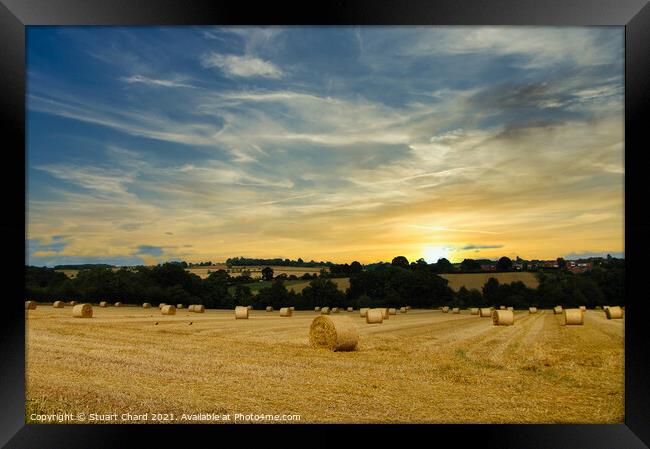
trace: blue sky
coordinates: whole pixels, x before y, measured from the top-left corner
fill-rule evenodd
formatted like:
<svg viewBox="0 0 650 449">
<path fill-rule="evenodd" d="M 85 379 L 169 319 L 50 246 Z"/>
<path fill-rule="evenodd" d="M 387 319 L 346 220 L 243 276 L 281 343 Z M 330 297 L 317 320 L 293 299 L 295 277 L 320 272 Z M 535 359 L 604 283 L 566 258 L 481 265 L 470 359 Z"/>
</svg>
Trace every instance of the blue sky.
<svg viewBox="0 0 650 449">
<path fill-rule="evenodd" d="M 27 145 L 28 179 L 26 255 L 28 264 L 43 265 L 89 262 L 122 264 L 153 263 L 165 260 L 216 261 L 238 256 L 372 262 L 401 254 L 413 259 L 515 256 L 539 258 L 586 254 L 623 254 L 623 28 L 445 27 L 27 27 Z"/>
</svg>

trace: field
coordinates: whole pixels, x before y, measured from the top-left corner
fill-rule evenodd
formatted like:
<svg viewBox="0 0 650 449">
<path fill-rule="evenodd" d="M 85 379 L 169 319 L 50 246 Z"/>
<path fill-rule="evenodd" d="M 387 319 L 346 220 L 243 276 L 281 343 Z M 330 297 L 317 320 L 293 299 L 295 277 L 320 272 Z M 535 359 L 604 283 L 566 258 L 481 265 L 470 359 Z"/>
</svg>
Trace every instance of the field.
<svg viewBox="0 0 650 449">
<path fill-rule="evenodd" d="M 258 279 L 262 278 L 261 270 L 266 266 L 234 266 L 229 269 L 226 265 L 218 265 L 220 266 L 202 267 L 193 267 L 186 270 L 203 278 L 207 278 L 211 272 L 221 269 L 228 271 L 229 275 L 235 277 L 241 275 L 242 271 L 246 270 L 250 272 L 250 276 L 254 279 Z M 320 273 L 320 271 L 323 267 L 316 267 L 312 268 L 304 267 L 276 266 L 271 266 L 274 272 L 274 277 L 284 273 L 288 276 L 293 275 L 299 277 L 307 273 L 311 275 Z M 324 267 L 328 272 L 330 268 Z"/>
<path fill-rule="evenodd" d="M 344 292 L 350 287 L 350 282 L 349 278 L 334 278 L 330 280 L 337 285 L 338 289 Z M 301 293 L 304 288 L 308 286 L 311 281 L 301 281 L 291 285 L 286 283 L 285 284 L 289 290 L 293 290 L 297 293 Z"/>
<path fill-rule="evenodd" d="M 602 312 L 586 311 L 584 326 L 563 326 L 561 316 L 545 310 L 535 315 L 516 310 L 515 326 L 495 327 L 489 318 L 419 310 L 393 316 L 381 325 L 367 325 L 357 312 L 340 314 L 352 317 L 359 329 L 359 345 L 355 352 L 331 352 L 308 347 L 308 330 L 316 312 L 296 312 L 292 318 L 281 318 L 277 312 L 252 311 L 250 320 L 235 320 L 233 311 L 208 310 L 205 314 L 191 314 L 181 309 L 176 316 L 162 316 L 157 309 L 95 307 L 92 319 L 72 319 L 70 306 L 59 310 L 43 304 L 26 313 L 26 421 L 35 422 L 31 414 L 84 413 L 87 421 L 91 413 L 110 415 L 104 422 L 145 422 L 144 417 L 127 417 L 147 413 L 147 423 L 154 412 L 171 422 L 186 423 L 181 414 L 211 413 L 234 414 L 298 414 L 302 423 L 371 423 L 410 422 L 433 423 L 622 423 L 624 419 L 624 320 L 607 320 Z M 236 422 L 258 422 L 246 416 Z"/>
<path fill-rule="evenodd" d="M 263 288 L 269 287 L 274 283 L 271 281 L 257 281 L 257 282 L 241 284 L 250 288 L 252 293 L 256 294 Z M 294 287 L 292 286 L 301 285 L 300 292 L 304 286 L 307 286 L 310 281 L 294 280 L 289 280 L 284 281 L 284 285 L 290 290 Z M 236 286 L 230 286 L 227 290 L 232 294 L 234 294 Z"/>
<path fill-rule="evenodd" d="M 490 277 L 496 278 L 501 283 L 510 283 L 520 281 L 530 288 L 538 288 L 539 282 L 534 273 L 528 272 L 493 272 L 489 273 L 477 273 L 455 274 L 441 274 L 440 276 L 448 280 L 450 288 L 457 292 L 463 285 L 468 289 L 476 289 L 480 291 Z"/>
</svg>

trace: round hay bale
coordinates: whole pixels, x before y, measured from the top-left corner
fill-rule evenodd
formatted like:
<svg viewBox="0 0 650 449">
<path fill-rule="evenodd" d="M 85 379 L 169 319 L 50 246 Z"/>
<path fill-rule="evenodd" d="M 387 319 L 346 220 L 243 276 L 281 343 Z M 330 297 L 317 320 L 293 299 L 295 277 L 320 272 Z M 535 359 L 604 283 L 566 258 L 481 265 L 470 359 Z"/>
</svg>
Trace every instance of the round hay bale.
<svg viewBox="0 0 650 449">
<path fill-rule="evenodd" d="M 338 313 L 339 311 L 337 307 L 333 307 L 331 310 L 332 313 Z"/>
<path fill-rule="evenodd" d="M 121 302 L 117 302 L 113 305 L 115 305 L 115 307 L 121 307 L 122 305 L 122 303 Z"/>
<path fill-rule="evenodd" d="M 454 307 L 453 309 L 452 307 L 452 314 L 460 314 L 460 309 L 458 307 Z"/>
<path fill-rule="evenodd" d="M 370 308 L 360 308 L 360 317 L 365 318 L 369 309 Z"/>
<path fill-rule="evenodd" d="M 494 305 L 493 307 L 492 305 L 490 308 L 491 311 L 494 311 L 495 309 Z"/>
<path fill-rule="evenodd" d="M 273 312 L 273 307 L 271 306 L 267 306 L 266 308 L 266 312 Z"/>
<path fill-rule="evenodd" d="M 37 308 L 37 304 L 36 301 L 30 300 L 29 301 L 25 301 L 25 309 L 28 310 L 33 310 Z"/>
<path fill-rule="evenodd" d="M 401 307 L 399 311 L 401 312 L 399 313 L 407 313 L 407 311 L 406 307 Z"/>
<path fill-rule="evenodd" d="M 151 308 L 151 304 L 146 302 L 142 304 L 142 306 L 144 309 L 148 309 Z"/>
<path fill-rule="evenodd" d="M 195 313 L 204 313 L 205 311 L 205 306 L 201 304 L 195 304 L 192 311 Z"/>
<path fill-rule="evenodd" d="M 380 324 L 382 323 L 384 318 L 383 309 L 380 309 L 377 308 L 373 309 L 366 309 L 366 316 L 365 316 L 367 325 L 368 324 Z"/>
<path fill-rule="evenodd" d="M 499 309 L 502 310 L 506 310 L 506 306 L 499 306 Z"/>
<path fill-rule="evenodd" d="M 164 303 L 160 303 L 158 307 L 160 308 L 158 309 L 163 309 L 161 308 L 165 306 L 168 304 Z"/>
<path fill-rule="evenodd" d="M 560 305 L 556 306 L 555 306 L 553 310 L 554 310 L 554 314 L 562 314 L 563 308 L 562 310 L 562 306 L 558 306 Z"/>
<path fill-rule="evenodd" d="M 71 301 L 70 300 L 69 305 L 74 306 L 78 304 L 77 301 L 73 301 L 75 300 Z"/>
<path fill-rule="evenodd" d="M 511 307 L 507 307 L 507 310 L 512 311 L 514 311 L 514 308 L 510 306 Z"/>
<path fill-rule="evenodd" d="M 529 314 L 536 314 L 538 311 L 537 307 L 529 307 Z"/>
<path fill-rule="evenodd" d="M 449 312 L 449 308 L 448 306 L 444 306 L 443 308 L 442 306 L 442 311 L 443 313 L 447 313 Z"/>
<path fill-rule="evenodd" d="M 161 312 L 164 315 L 175 315 L 176 313 L 176 308 L 172 305 L 166 305 L 162 307 Z"/>
<path fill-rule="evenodd" d="M 179 309 L 183 309 L 184 307 L 184 305 L 182 304 L 177 304 L 176 308 Z"/>
<path fill-rule="evenodd" d="M 251 310 L 247 307 L 241 306 L 237 306 L 235 309 L 235 318 L 238 319 L 248 319 L 249 315 L 249 310 Z"/>
<path fill-rule="evenodd" d="M 479 315 L 480 311 L 479 312 L 479 308 L 470 308 L 470 314 L 473 315 Z"/>
<path fill-rule="evenodd" d="M 295 311 L 295 307 L 293 306 L 289 307 L 289 308 L 292 312 Z"/>
<path fill-rule="evenodd" d="M 321 307 L 318 307 L 318 306 L 314 308 L 315 313 L 316 312 L 320 312 L 321 311 Z"/>
<path fill-rule="evenodd" d="M 191 305 L 189 305 L 188 308 L 188 312 L 194 312 L 195 305 L 193 304 Z"/>
<path fill-rule="evenodd" d="M 252 310 L 253 310 L 253 306 L 252 305 L 248 305 L 247 308 L 249 311 Z"/>
<path fill-rule="evenodd" d="M 329 307 L 322 307 L 320 311 L 321 314 L 324 315 L 328 315 L 332 312 L 331 311 Z"/>
<path fill-rule="evenodd" d="M 353 307 L 348 307 L 347 310 L 347 312 L 353 312 Z"/>
<path fill-rule="evenodd" d="M 490 308 L 481 308 L 480 311 L 480 317 L 491 317 L 493 310 Z"/>
<path fill-rule="evenodd" d="M 493 325 L 514 325 L 514 315 L 513 311 L 507 310 L 496 310 L 492 312 Z"/>
<path fill-rule="evenodd" d="M 355 350 L 358 344 L 359 335 L 356 326 L 351 318 L 342 316 L 337 317 L 325 316 L 317 316 L 311 323 L 309 335 L 310 346 L 314 348 L 319 348 L 328 349 L 334 351 L 351 351 Z"/>
<path fill-rule="evenodd" d="M 411 306 L 406 306 L 407 311 L 410 310 L 411 310 Z"/>
<path fill-rule="evenodd" d="M 397 314 L 397 310 L 394 308 L 390 308 L 388 309 L 389 315 L 395 315 Z"/>
<path fill-rule="evenodd" d="M 600 306 L 596 306 L 595 309 L 598 310 L 602 310 L 602 307 Z"/>
<path fill-rule="evenodd" d="M 93 316 L 93 312 L 92 305 L 88 303 L 84 303 L 82 304 L 78 304 L 73 307 L 72 316 L 79 318 L 90 318 Z"/>
<path fill-rule="evenodd" d="M 579 309 L 564 309 L 563 313 L 564 317 L 565 325 L 583 325 L 583 311 Z"/>
<path fill-rule="evenodd" d="M 384 321 L 385 320 L 389 319 L 390 316 L 388 308 L 381 308 L 383 316 Z"/>
<path fill-rule="evenodd" d="M 579 306 L 579 309 L 584 312 L 585 310 L 586 312 L 586 306 Z"/>
<path fill-rule="evenodd" d="M 618 306 L 614 306 L 612 307 L 608 307 L 605 311 L 607 319 L 621 319 L 623 316 L 623 310 Z"/>
<path fill-rule="evenodd" d="M 55 308 L 64 308 L 65 306 L 63 301 L 54 301 L 53 306 Z"/>
<path fill-rule="evenodd" d="M 285 307 L 280 309 L 280 316 L 283 317 L 291 317 L 293 312 L 290 307 Z"/>
<path fill-rule="evenodd" d="M 100 307 L 104 308 L 108 306 L 108 305 L 107 301 L 102 301 L 99 303 L 99 307 Z"/>
</svg>

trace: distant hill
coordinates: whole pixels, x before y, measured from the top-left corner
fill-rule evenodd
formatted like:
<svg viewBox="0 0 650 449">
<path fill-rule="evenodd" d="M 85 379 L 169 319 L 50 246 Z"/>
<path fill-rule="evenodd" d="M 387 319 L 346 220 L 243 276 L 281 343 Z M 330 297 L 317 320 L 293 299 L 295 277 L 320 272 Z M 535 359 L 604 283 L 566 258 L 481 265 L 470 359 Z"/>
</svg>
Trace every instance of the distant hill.
<svg viewBox="0 0 650 449">
<path fill-rule="evenodd" d="M 53 268 L 56 270 L 78 270 L 92 268 L 113 268 L 114 266 L 113 265 L 105 264 L 79 264 L 75 265 L 58 265 Z"/>
</svg>

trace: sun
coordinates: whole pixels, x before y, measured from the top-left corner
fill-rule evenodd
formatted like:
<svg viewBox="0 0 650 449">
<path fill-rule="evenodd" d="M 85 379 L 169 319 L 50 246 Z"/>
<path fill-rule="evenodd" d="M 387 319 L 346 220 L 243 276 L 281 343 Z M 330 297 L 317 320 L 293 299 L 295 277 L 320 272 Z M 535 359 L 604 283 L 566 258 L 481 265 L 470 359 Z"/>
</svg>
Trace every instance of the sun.
<svg viewBox="0 0 650 449">
<path fill-rule="evenodd" d="M 444 258 L 448 259 L 449 253 L 449 249 L 445 247 L 441 246 L 425 246 L 422 251 L 423 257 L 427 263 L 436 263 L 439 259 Z"/>
</svg>

